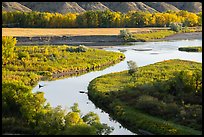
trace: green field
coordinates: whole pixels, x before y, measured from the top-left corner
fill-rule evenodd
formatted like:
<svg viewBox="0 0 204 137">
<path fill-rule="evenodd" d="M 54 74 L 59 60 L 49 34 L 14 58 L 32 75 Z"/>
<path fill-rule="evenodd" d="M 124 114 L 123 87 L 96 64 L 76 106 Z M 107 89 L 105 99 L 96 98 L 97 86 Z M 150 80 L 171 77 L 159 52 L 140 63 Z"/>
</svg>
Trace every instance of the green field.
<svg viewBox="0 0 204 137">
<path fill-rule="evenodd" d="M 189 61 L 177 60 L 169 60 L 161 62 L 139 68 L 133 75 L 130 75 L 129 71 L 125 71 L 121 72 L 108 74 L 97 78 L 91 81 L 88 94 L 90 99 L 99 107 L 111 114 L 113 118 L 121 122 L 126 127 L 135 133 L 139 133 L 138 130 L 141 129 L 148 131 L 154 134 L 162 135 L 180 135 L 201 134 L 202 126 L 202 77 L 202 65 L 203 64 Z"/>
<path fill-rule="evenodd" d="M 162 30 L 160 31 L 155 31 L 142 33 L 132 34 L 132 39 L 136 41 L 146 41 L 160 39 L 164 38 L 171 35 L 175 34 L 175 32 L 170 30 Z"/>
</svg>

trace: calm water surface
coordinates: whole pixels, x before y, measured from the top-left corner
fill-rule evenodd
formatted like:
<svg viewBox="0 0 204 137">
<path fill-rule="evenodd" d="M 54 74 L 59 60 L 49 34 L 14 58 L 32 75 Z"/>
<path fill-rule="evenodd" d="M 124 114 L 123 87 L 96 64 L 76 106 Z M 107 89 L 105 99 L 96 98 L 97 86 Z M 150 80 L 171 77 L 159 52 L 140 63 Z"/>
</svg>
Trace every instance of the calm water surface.
<svg viewBox="0 0 204 137">
<path fill-rule="evenodd" d="M 126 59 L 119 63 L 106 69 L 99 71 L 90 72 L 86 74 L 79 76 L 73 77 L 52 81 L 41 81 L 37 84 L 47 85 L 44 87 L 39 89 L 37 85 L 33 90 L 33 92 L 39 91 L 43 91 L 45 93 L 45 97 L 50 104 L 54 107 L 60 105 L 64 108 L 70 108 L 74 103 L 78 103 L 80 109 L 82 114 L 85 114 L 92 111 L 99 115 L 101 122 L 109 125 L 110 126 L 114 127 L 114 131 L 110 134 L 115 135 L 133 135 L 134 133 L 122 127 L 121 124 L 116 121 L 113 121 L 109 116 L 109 114 L 104 112 L 100 109 L 95 107 L 95 106 L 88 98 L 87 94 L 83 94 L 79 93 L 80 90 L 87 91 L 87 88 L 90 81 L 99 76 L 113 72 L 117 72 L 129 69 L 128 68 L 127 61 L 132 60 L 136 62 L 138 66 L 143 66 L 157 62 L 170 59 L 178 59 L 189 60 L 203 63 L 202 62 L 202 53 L 196 53 L 184 52 L 178 51 L 178 47 L 185 46 L 202 46 L 202 40 L 199 39 L 195 40 L 182 40 L 176 41 L 154 42 L 142 42 L 132 43 L 135 45 L 129 46 L 121 46 L 110 48 L 105 48 L 105 50 L 120 52 L 118 49 L 123 49 L 128 50 L 124 52 Z M 138 51 L 132 50 L 136 48 L 138 49 L 147 48 L 151 48 L 151 51 Z"/>
</svg>

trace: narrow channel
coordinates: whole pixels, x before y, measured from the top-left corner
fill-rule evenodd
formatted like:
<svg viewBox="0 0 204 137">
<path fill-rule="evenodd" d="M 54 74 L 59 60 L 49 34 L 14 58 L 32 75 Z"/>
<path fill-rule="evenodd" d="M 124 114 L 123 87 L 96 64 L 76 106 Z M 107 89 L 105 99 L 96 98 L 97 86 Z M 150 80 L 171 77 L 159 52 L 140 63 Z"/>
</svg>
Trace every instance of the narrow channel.
<svg viewBox="0 0 204 137">
<path fill-rule="evenodd" d="M 111 134 L 112 135 L 133 135 L 137 133 L 133 133 L 125 128 L 119 123 L 115 121 L 110 118 L 108 113 L 103 112 L 100 108 L 96 108 L 96 106 L 88 99 L 88 95 L 86 94 L 79 93 L 79 91 L 83 91 L 88 92 L 87 89 L 89 82 L 95 78 L 108 73 L 123 71 L 128 69 L 127 61 L 132 60 L 136 62 L 139 67 L 165 60 L 172 59 L 176 59 L 189 60 L 203 63 L 202 62 L 202 53 L 198 53 L 184 52 L 178 51 L 178 47 L 185 46 L 202 46 L 202 39 L 195 39 L 193 40 L 178 40 L 174 41 L 152 42 L 140 42 L 132 43 L 132 46 L 127 45 L 121 46 L 117 46 L 109 48 L 103 48 L 106 50 L 120 52 L 119 50 L 123 51 L 126 57 L 125 60 L 115 65 L 100 71 L 96 71 L 90 72 L 80 76 L 76 76 L 52 81 L 41 81 L 37 84 L 47 85 L 39 89 L 37 85 L 33 90 L 33 92 L 41 91 L 45 93 L 45 97 L 52 107 L 55 107 L 59 105 L 63 108 L 67 108 L 69 111 L 69 107 L 73 105 L 74 103 L 78 103 L 80 109 L 82 114 L 85 114 L 91 111 L 99 115 L 101 122 L 109 125 L 115 128 Z M 147 51 L 137 51 L 133 49 L 152 49 Z"/>
</svg>

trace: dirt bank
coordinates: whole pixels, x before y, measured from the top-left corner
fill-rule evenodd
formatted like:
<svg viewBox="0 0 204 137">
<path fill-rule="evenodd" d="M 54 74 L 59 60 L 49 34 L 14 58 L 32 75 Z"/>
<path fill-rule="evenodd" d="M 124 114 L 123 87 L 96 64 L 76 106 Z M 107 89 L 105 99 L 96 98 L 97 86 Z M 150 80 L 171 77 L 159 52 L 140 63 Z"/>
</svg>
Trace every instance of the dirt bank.
<svg viewBox="0 0 204 137">
<path fill-rule="evenodd" d="M 16 37 L 18 41 L 17 44 L 18 45 L 59 45 L 65 44 L 68 45 L 76 45 L 95 46 L 115 46 L 124 45 L 126 42 L 120 36 L 116 35 L 93 35 L 91 36 L 51 36 L 25 37 Z M 192 33 L 183 33 L 177 34 L 167 37 L 163 39 L 155 40 L 157 41 L 168 40 L 172 40 L 191 39 L 202 39 L 202 32 L 196 32 Z"/>
<path fill-rule="evenodd" d="M 116 35 L 112 36 L 108 35 L 110 36 L 104 35 L 105 36 L 97 35 L 95 36 L 51 36 L 33 37 L 16 37 L 18 41 L 17 40 L 17 45 L 53 45 L 60 45 L 64 44 L 69 45 L 77 45 L 94 46 L 111 46 L 120 45 L 126 42 L 120 37 Z"/>
<path fill-rule="evenodd" d="M 178 40 L 185 39 L 183 40 L 188 39 L 202 39 L 202 32 L 195 32 L 191 33 L 181 33 L 170 36 L 163 39 L 160 40 Z"/>
</svg>

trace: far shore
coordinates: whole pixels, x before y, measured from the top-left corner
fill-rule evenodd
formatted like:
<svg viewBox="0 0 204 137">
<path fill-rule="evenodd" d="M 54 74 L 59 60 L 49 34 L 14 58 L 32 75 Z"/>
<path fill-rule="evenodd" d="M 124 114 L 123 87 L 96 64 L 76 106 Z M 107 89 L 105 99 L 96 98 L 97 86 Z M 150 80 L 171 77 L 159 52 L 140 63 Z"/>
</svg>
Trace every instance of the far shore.
<svg viewBox="0 0 204 137">
<path fill-rule="evenodd" d="M 103 35 L 107 36 L 112 35 L 118 35 L 120 34 L 120 30 L 127 29 L 131 32 L 138 32 L 154 30 L 169 29 L 168 27 L 149 27 L 145 28 L 2 28 L 2 36 L 6 36 L 25 37 L 34 37 L 53 36 L 88 36 Z"/>
<path fill-rule="evenodd" d="M 72 46 L 77 45 L 83 45 L 92 47 L 97 48 L 102 48 L 106 47 L 115 46 L 125 45 L 127 44 L 119 34 L 120 30 L 125 29 L 127 29 L 125 28 L 91 28 L 87 29 L 87 28 L 70 29 L 45 29 L 43 32 L 44 34 L 40 36 L 30 36 L 31 33 L 34 34 L 37 32 L 34 32 L 40 29 L 31 29 L 31 32 L 28 32 L 27 35 L 22 33 L 20 33 L 24 35 L 21 36 L 19 32 L 19 35 L 15 36 L 17 32 L 21 30 L 22 28 L 3 28 L 2 31 L 2 36 L 4 36 L 8 33 L 9 33 L 14 35 L 7 35 L 16 37 L 17 41 L 17 45 L 68 45 Z M 202 39 L 202 32 L 194 32 L 190 33 L 180 33 L 167 37 L 163 39 L 153 40 L 151 41 L 160 41 L 179 40 Z M 126 28 L 128 29 L 132 32 L 136 32 L 147 31 L 155 29 L 166 29 L 168 28 Z M 47 30 L 53 31 L 57 31 L 55 35 L 50 35 L 49 31 L 46 33 Z M 64 33 L 64 35 L 58 35 L 57 34 L 59 34 L 60 30 L 63 31 L 60 33 Z M 30 30 L 28 29 L 24 29 L 24 27 L 23 30 Z M 19 30 L 16 32 L 15 29 Z M 38 33 L 41 34 L 41 32 Z M 43 30 L 42 28 L 41 31 Z M 13 29 L 13 34 L 12 32 Z"/>
</svg>

